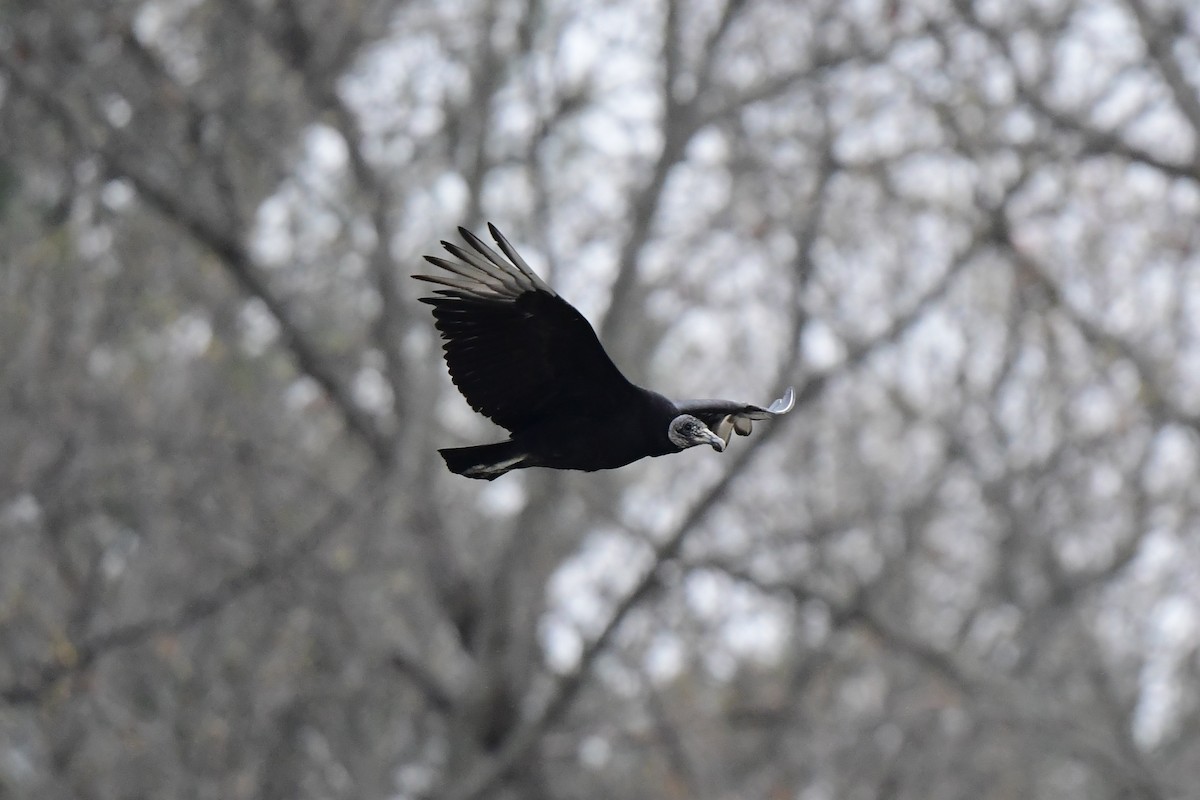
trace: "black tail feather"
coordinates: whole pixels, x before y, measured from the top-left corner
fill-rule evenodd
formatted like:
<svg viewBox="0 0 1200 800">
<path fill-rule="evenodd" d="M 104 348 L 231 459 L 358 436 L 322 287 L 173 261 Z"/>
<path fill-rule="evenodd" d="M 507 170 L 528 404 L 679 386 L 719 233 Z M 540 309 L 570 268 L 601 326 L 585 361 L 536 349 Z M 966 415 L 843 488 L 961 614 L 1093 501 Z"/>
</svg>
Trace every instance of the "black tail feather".
<svg viewBox="0 0 1200 800">
<path fill-rule="evenodd" d="M 477 479 L 492 480 L 510 470 L 527 466 L 524 462 L 527 454 L 512 441 L 491 444 L 456 448 L 445 448 L 439 450 L 449 470 L 454 473 Z"/>
</svg>

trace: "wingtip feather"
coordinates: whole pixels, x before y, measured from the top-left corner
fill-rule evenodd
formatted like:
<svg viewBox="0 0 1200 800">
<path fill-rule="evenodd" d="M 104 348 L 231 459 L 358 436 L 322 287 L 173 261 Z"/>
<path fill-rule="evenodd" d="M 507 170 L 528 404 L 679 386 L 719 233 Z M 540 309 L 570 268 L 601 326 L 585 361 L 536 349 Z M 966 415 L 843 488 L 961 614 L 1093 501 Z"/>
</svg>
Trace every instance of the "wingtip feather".
<svg viewBox="0 0 1200 800">
<path fill-rule="evenodd" d="M 489 221 L 487 226 L 491 235 L 504 254 L 521 273 L 526 276 L 536 290 L 555 296 L 554 290 L 533 270 L 499 229 Z"/>
<path fill-rule="evenodd" d="M 780 415 L 790 412 L 795 406 L 796 399 L 794 387 L 788 386 L 782 397 L 771 403 L 767 410 L 773 414 Z"/>
</svg>

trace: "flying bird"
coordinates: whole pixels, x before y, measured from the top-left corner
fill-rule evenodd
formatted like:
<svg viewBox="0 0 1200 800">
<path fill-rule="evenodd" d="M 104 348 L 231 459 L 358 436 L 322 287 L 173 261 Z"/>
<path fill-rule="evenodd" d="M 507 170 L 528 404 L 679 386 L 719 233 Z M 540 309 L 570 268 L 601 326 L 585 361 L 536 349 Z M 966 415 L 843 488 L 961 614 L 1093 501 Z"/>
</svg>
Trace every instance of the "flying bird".
<svg viewBox="0 0 1200 800">
<path fill-rule="evenodd" d="M 432 306 L 450 376 L 471 407 L 510 432 L 507 442 L 438 450 L 452 473 L 489 481 L 512 470 L 531 467 L 592 471 L 620 467 L 645 457 L 675 453 L 696 445 L 708 445 L 718 452 L 725 450 L 732 433 L 750 435 L 753 422 L 787 413 L 796 403 L 792 387 L 767 407 L 724 400 L 693 400 L 678 403 L 630 382 L 613 363 L 587 320 L 537 275 L 493 224 L 489 229 L 503 256 L 463 227 L 458 230 L 471 249 L 444 241 L 440 243 L 455 259 L 426 255 L 426 260 L 447 274 L 411 276 L 439 287 L 421 301 Z"/>
</svg>

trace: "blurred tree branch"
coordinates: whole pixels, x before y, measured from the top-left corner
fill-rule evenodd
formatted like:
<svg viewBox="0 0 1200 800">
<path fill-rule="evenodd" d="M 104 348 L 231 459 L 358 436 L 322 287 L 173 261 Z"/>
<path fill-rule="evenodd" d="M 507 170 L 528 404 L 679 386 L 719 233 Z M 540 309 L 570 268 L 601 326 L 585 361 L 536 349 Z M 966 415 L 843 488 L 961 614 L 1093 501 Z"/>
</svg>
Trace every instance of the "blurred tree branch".
<svg viewBox="0 0 1200 800">
<path fill-rule="evenodd" d="M 11 706 L 41 702 L 48 691 L 63 680 L 85 672 L 100 659 L 119 650 L 142 645 L 159 636 L 181 632 L 221 612 L 250 592 L 279 577 L 308 557 L 338 529 L 365 515 L 384 498 L 385 483 L 378 471 L 368 470 L 349 494 L 332 503 L 324 515 L 302 531 L 279 551 L 259 556 L 246 566 L 222 579 L 216 586 L 185 601 L 172 611 L 123 624 L 70 643 L 69 655 L 24 670 L 31 677 L 0 687 L 0 699 Z M 417 682 L 426 688 L 435 704 L 440 703 L 446 692 L 431 690 L 432 681 Z"/>
<path fill-rule="evenodd" d="M 16 89 L 45 110 L 60 123 L 65 133 L 88 151 L 100 156 L 113 175 L 126 178 L 148 204 L 218 258 L 219 262 L 248 296 L 260 300 L 278 324 L 284 347 L 291 352 L 300 371 L 314 380 L 335 405 L 349 430 L 366 445 L 378 464 L 387 465 L 393 458 L 392 442 L 379 429 L 373 418 L 355 402 L 344 382 L 303 330 L 289 308 L 269 287 L 241 241 L 239 233 L 224 229 L 204 216 L 175 191 L 162 185 L 127 156 L 131 148 L 121 145 L 119 131 L 88 121 L 50 88 L 43 85 L 7 53 L 0 51 L 0 67 L 9 77 Z"/>
</svg>

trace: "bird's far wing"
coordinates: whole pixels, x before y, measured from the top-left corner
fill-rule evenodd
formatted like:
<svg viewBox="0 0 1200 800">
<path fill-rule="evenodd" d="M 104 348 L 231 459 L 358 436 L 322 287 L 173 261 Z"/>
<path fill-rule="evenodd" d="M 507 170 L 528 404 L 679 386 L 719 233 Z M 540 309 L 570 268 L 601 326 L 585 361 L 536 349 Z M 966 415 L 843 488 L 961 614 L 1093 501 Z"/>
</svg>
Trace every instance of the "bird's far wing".
<svg viewBox="0 0 1200 800">
<path fill-rule="evenodd" d="M 437 327 L 445 341 L 443 348 L 451 378 L 472 408 L 513 432 L 548 412 L 576 408 L 583 412 L 624 400 L 634 388 L 611 361 L 587 320 L 532 271 L 504 236 L 491 223 L 488 228 L 504 255 L 502 256 L 465 228 L 458 229 L 471 249 L 442 241 L 442 245 L 457 261 L 428 255 L 425 259 L 447 274 L 411 276 L 438 286 L 433 295 L 420 300 L 432 306 Z"/>
<path fill-rule="evenodd" d="M 691 414 L 702 421 L 727 444 L 733 432 L 746 437 L 752 432 L 753 420 L 769 419 L 789 412 L 794 408 L 796 399 L 794 387 L 788 387 L 783 396 L 766 407 L 723 400 L 697 400 L 685 401 L 678 404 L 681 413 Z"/>
</svg>

